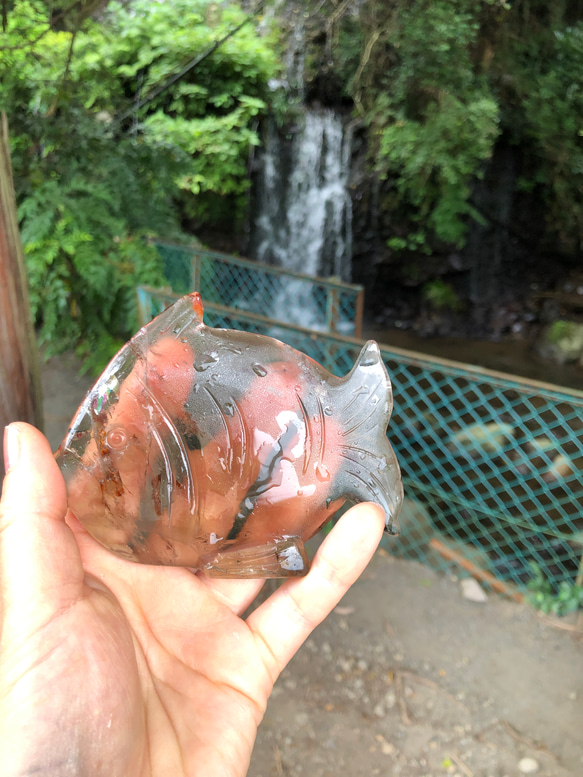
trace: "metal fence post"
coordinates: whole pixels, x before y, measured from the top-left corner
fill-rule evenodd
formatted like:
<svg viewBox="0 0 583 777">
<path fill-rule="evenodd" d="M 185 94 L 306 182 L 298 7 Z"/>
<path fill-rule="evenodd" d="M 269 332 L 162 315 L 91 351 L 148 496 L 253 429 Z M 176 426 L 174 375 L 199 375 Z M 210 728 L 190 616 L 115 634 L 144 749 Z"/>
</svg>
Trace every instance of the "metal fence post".
<svg viewBox="0 0 583 777">
<path fill-rule="evenodd" d="M 364 290 L 362 287 L 357 294 L 356 299 L 356 304 L 354 326 L 354 337 L 358 338 L 362 338 L 362 322 L 363 318 L 364 298 Z"/>
<path fill-rule="evenodd" d="M 192 254 L 191 269 L 191 291 L 200 291 L 201 273 L 201 255 L 197 252 Z"/>
<path fill-rule="evenodd" d="M 334 287 L 329 287 L 327 295 L 327 300 L 326 323 L 327 331 L 334 333 L 338 331 L 339 307 L 339 293 L 338 289 Z"/>
</svg>

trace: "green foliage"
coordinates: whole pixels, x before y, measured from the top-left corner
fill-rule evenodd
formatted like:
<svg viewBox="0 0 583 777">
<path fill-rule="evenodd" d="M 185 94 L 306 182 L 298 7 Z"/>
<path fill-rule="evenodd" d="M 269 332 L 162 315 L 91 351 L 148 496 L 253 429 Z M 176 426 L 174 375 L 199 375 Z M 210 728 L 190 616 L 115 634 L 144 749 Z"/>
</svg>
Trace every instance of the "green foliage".
<svg viewBox="0 0 583 777">
<path fill-rule="evenodd" d="M 499 130 L 498 105 L 485 80 L 477 75 L 470 59 L 471 47 L 475 44 L 480 27 L 478 19 L 479 5 L 460 0 L 435 2 L 402 3 L 388 30 L 385 43 L 392 53 L 392 66 L 381 80 L 382 87 L 370 107 L 368 114 L 379 142 L 374 151 L 376 168 L 383 177 L 392 177 L 399 199 L 413 212 L 413 219 L 437 239 L 460 247 L 464 244 L 468 217 L 479 218 L 470 203 L 471 183 L 480 173 L 484 162 L 490 158 Z"/>
<path fill-rule="evenodd" d="M 461 303 L 455 291 L 451 285 L 439 279 L 426 283 L 423 288 L 423 296 L 424 300 L 433 306 L 436 310 L 449 310 L 454 311 L 459 310 Z"/>
<path fill-rule="evenodd" d="M 558 235 L 565 249 L 573 253 L 583 248 L 583 202 L 581 198 L 583 177 L 583 22 L 554 32 L 546 56 L 541 57 L 541 45 L 527 44 L 520 49 L 522 56 L 517 65 L 519 87 L 523 95 L 526 133 L 534 140 L 538 159 L 534 183 L 542 184 L 547 206 L 547 221 L 551 234 Z"/>
<path fill-rule="evenodd" d="M 563 581 L 559 584 L 558 591 L 554 590 L 551 584 L 545 577 L 539 566 L 534 563 L 530 563 L 533 576 L 527 586 L 528 590 L 527 601 L 536 609 L 548 614 L 563 616 L 575 611 L 583 607 L 583 587 Z"/>
<path fill-rule="evenodd" d="M 393 121 L 380 134 L 379 163 L 386 177 L 393 171 L 396 175 L 396 187 L 401 196 L 416 208 L 419 219 L 424 221 L 439 239 L 462 246 L 466 229 L 465 215 L 477 215 L 469 202 L 470 183 L 479 170 L 480 163 L 489 158 L 497 133 L 497 104 L 489 98 L 478 97 L 473 101 L 464 103 L 451 94 L 444 94 L 438 102 L 431 103 L 426 109 L 423 120 L 409 119 L 401 112 L 393 114 Z"/>
<path fill-rule="evenodd" d="M 248 188 L 247 162 L 250 147 L 259 144 L 259 139 L 253 124 L 257 116 L 267 111 L 268 81 L 278 72 L 279 62 L 273 49 L 274 39 L 269 36 L 259 37 L 252 24 L 246 24 L 168 90 L 162 91 L 139 116 L 144 141 L 178 148 L 189 157 L 177 182 L 182 189 L 194 196 L 186 199 L 190 217 L 208 218 L 208 205 L 204 196 L 206 192 L 216 195 L 239 195 Z M 114 3 L 109 6 L 108 23 L 85 44 L 84 56 L 76 62 L 75 76 L 81 84 L 90 78 L 94 88 L 85 97 L 85 105 L 113 111 L 131 107 L 126 97 L 129 92 L 137 99 L 144 99 L 167 81 L 196 55 L 203 55 L 215 41 L 220 40 L 245 20 L 245 14 L 234 4 L 223 9 L 218 23 L 209 28 L 205 22 L 207 0 L 180 0 L 170 3 L 156 3 L 151 0 L 135 0 L 129 7 Z M 112 100 L 116 95 L 123 100 L 121 104 Z M 112 84 L 112 72 L 118 85 Z"/>
<path fill-rule="evenodd" d="M 267 108 L 268 82 L 279 66 L 272 36 L 258 34 L 253 23 L 244 24 L 232 37 L 212 48 L 248 17 L 234 4 L 225 7 L 207 25 L 205 0 L 177 0 L 171 3 L 135 0 L 130 4 L 110 3 L 95 20 L 80 11 L 67 16 L 67 24 L 50 24 L 48 5 L 18 0 L 10 6 L 7 30 L 0 43 L 0 106 L 7 111 L 11 129 L 15 180 L 30 281 L 33 313 L 48 351 L 78 345 L 97 367 L 135 327 L 135 285 L 165 283 L 157 252 L 142 238 L 156 234 L 180 240 L 180 221 L 185 213 L 198 224 L 211 217 L 218 201 L 222 210 L 229 201 L 232 220 L 248 185 L 247 162 L 250 148 L 258 143 L 254 122 Z M 157 95 L 153 94 L 197 56 L 200 63 Z"/>
<path fill-rule="evenodd" d="M 40 327 L 40 341 L 48 346 L 48 352 L 58 347 L 73 347 L 84 337 L 92 347 L 102 337 L 112 343 L 111 333 L 123 333 L 135 328 L 135 287 L 139 284 L 161 285 L 164 281 L 158 253 L 136 234 L 128 235 L 126 222 L 119 214 L 119 193 L 103 185 L 88 184 L 85 177 L 74 176 L 65 184 L 52 179 L 40 185 L 31 196 L 24 200 L 19 211 L 22 222 L 22 238 L 25 247 L 31 292 L 32 315 Z"/>
<path fill-rule="evenodd" d="M 420 252 L 426 254 L 430 254 L 430 249 L 427 243 L 427 236 L 425 230 L 419 230 L 415 232 L 409 232 L 405 237 L 393 236 L 387 240 L 387 246 L 397 253 L 405 251 L 414 252 Z"/>
<path fill-rule="evenodd" d="M 583 27 L 580 8 L 571 3 L 510 3 L 503 0 L 394 0 L 388 4 L 373 0 L 360 12 L 363 35 L 360 61 L 352 79 L 351 92 L 362 118 L 370 124 L 372 137 L 371 154 L 377 172 L 392 182 L 395 204 L 402 227 L 408 224 L 410 233 L 426 232 L 430 248 L 444 249 L 443 243 L 463 246 L 468 222 L 480 219 L 471 202 L 472 187 L 483 172 L 501 133 L 504 142 L 521 147 L 516 155 L 521 169 L 520 189 L 532 200 L 543 197 L 547 217 L 546 248 L 576 256 L 583 246 Z"/>
<path fill-rule="evenodd" d="M 577 325 L 570 321 L 562 320 L 555 320 L 552 324 L 548 332 L 547 338 L 550 343 L 557 344 L 562 340 L 567 339 L 573 336 L 577 330 Z"/>
</svg>

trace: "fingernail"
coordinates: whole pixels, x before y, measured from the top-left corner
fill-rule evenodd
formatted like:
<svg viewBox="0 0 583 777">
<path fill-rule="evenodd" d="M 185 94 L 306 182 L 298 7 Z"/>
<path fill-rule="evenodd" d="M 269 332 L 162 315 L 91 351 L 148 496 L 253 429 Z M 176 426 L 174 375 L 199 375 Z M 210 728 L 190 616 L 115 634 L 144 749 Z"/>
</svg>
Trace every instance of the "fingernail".
<svg viewBox="0 0 583 777">
<path fill-rule="evenodd" d="M 20 453 L 20 433 L 18 427 L 13 425 L 5 426 L 4 435 L 4 460 L 6 473 L 15 468 L 17 464 Z"/>
</svg>

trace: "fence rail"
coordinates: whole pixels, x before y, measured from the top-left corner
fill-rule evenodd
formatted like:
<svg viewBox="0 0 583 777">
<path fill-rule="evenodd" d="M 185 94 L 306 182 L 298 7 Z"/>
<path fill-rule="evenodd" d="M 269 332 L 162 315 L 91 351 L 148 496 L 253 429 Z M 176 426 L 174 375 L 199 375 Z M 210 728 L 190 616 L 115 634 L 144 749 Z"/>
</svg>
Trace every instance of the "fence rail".
<svg viewBox="0 0 583 777">
<path fill-rule="evenodd" d="M 260 310 L 272 319 L 291 322 L 301 326 L 331 333 L 339 332 L 361 337 L 364 291 L 362 286 L 343 282 L 337 279 L 316 277 L 194 246 L 181 246 L 159 241 L 153 241 L 163 261 L 165 275 L 175 293 L 182 294 L 196 288 L 208 302 L 227 305 L 232 308 L 251 311 Z"/>
<path fill-rule="evenodd" d="M 441 570 L 460 563 L 471 574 L 510 593 L 521 589 L 534 578 L 545 579 L 556 592 L 561 583 L 583 584 L 583 393 L 400 349 L 381 345 L 381 351 L 393 383 L 395 405 L 388 433 L 403 470 L 406 497 L 402 517 L 402 536 L 390 545 L 391 552 L 426 562 Z M 211 302 L 205 302 L 205 321 L 210 326 L 240 329 L 275 336 L 319 361 L 335 374 L 342 375 L 350 370 L 364 342 L 357 338 L 321 333 Z M 142 324 L 177 298 L 175 294 L 142 288 L 138 292 Z"/>
</svg>

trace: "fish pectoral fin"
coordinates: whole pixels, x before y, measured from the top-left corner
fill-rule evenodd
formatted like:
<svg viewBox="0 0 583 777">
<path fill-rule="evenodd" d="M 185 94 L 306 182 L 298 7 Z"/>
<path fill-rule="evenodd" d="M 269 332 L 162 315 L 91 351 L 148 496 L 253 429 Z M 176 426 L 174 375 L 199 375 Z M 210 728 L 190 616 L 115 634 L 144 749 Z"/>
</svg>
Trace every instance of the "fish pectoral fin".
<svg viewBox="0 0 583 777">
<path fill-rule="evenodd" d="M 302 576 L 306 575 L 309 570 L 309 563 L 303 542 L 299 537 L 289 537 L 282 540 L 275 540 L 259 546 L 235 546 L 221 550 L 213 559 L 205 564 L 203 568 L 205 573 L 211 577 L 224 578 L 280 578 Z"/>
</svg>

